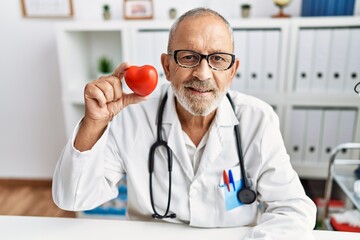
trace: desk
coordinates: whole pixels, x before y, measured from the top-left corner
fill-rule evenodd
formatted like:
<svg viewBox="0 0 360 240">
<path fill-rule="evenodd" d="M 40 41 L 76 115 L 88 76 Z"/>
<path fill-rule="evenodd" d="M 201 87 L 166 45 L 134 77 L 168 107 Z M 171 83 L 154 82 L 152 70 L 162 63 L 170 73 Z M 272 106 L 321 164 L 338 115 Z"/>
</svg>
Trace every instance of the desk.
<svg viewBox="0 0 360 240">
<path fill-rule="evenodd" d="M 230 240 L 240 240 L 249 231 L 250 227 L 228 228 L 213 228 L 209 229 L 201 228 L 196 228 L 178 224 L 149 222 L 117 220 L 87 219 L 59 218 L 37 217 L 5 216 L 0 216 L 0 239 L 9 240 L 67 240 L 71 239 L 80 240 L 98 240 L 143 239 L 149 240 L 153 239 L 160 240 L 202 240 L 200 239 L 215 240 L 223 239 Z M 355 233 L 339 232 L 319 231 L 315 230 L 314 233 L 316 240 L 360 240 L 360 233 Z"/>
</svg>

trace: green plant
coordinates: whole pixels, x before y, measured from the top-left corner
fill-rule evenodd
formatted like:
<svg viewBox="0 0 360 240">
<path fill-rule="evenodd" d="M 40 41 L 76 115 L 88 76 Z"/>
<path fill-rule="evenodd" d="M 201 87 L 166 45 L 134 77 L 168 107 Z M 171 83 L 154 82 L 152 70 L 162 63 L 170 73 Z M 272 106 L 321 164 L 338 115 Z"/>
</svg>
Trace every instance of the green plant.
<svg viewBox="0 0 360 240">
<path fill-rule="evenodd" d="M 108 12 L 110 10 L 110 6 L 108 4 L 104 4 L 103 6 L 103 10 L 104 12 Z"/>
<path fill-rule="evenodd" d="M 99 58 L 98 63 L 98 71 L 102 73 L 109 73 L 113 71 L 113 64 L 111 60 L 107 57 L 105 56 L 103 56 Z"/>
</svg>

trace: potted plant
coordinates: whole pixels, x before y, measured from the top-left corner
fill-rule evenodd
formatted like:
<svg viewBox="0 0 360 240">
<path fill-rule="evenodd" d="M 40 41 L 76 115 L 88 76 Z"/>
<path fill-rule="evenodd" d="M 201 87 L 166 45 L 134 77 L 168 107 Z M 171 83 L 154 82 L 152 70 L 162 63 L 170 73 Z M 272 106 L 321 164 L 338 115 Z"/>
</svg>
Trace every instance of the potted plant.
<svg viewBox="0 0 360 240">
<path fill-rule="evenodd" d="M 108 4 L 104 4 L 103 7 L 103 16 L 104 20 L 109 20 L 111 18 L 110 7 Z"/>
<path fill-rule="evenodd" d="M 241 7 L 241 16 L 244 18 L 248 18 L 250 14 L 251 5 L 249 4 L 242 4 Z"/>
<path fill-rule="evenodd" d="M 97 69 L 100 75 L 107 75 L 112 73 L 113 69 L 113 65 L 112 60 L 105 56 L 103 56 L 99 58 L 98 63 L 98 67 Z"/>
</svg>

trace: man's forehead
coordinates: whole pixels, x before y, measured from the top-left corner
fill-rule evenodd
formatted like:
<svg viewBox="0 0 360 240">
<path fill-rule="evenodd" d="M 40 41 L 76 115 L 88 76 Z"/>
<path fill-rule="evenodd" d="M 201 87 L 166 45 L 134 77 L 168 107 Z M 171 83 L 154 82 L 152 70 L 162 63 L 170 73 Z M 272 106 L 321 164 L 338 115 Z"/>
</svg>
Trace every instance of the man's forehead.
<svg viewBox="0 0 360 240">
<path fill-rule="evenodd" d="M 174 34 L 174 47 L 186 46 L 187 47 L 194 47 L 193 50 L 198 50 L 197 47 L 207 46 L 207 50 L 213 52 L 223 51 L 227 51 L 232 50 L 232 41 L 230 33 L 227 26 L 219 17 L 210 15 L 204 16 L 192 16 L 187 18 L 179 24 L 177 29 Z"/>
</svg>

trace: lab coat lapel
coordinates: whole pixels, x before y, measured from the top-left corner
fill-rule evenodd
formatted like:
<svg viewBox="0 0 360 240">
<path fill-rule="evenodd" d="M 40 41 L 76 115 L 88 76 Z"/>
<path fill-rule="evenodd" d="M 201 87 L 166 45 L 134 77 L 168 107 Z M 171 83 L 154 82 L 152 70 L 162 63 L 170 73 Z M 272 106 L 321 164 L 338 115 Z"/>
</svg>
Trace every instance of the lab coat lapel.
<svg viewBox="0 0 360 240">
<path fill-rule="evenodd" d="M 174 95 L 170 87 L 168 91 L 168 99 L 164 109 L 163 122 L 164 125 L 170 126 L 169 132 L 166 142 L 167 140 L 169 146 L 173 153 L 173 157 L 174 161 L 177 161 L 179 165 L 182 169 L 188 178 L 192 181 L 194 177 L 194 172 L 193 167 L 189 158 L 183 136 L 182 128 L 176 113 Z M 173 170 L 176 171 L 176 169 Z"/>
<path fill-rule="evenodd" d="M 214 120 L 210 128 L 209 136 L 198 170 L 196 174 L 195 178 L 199 177 L 206 169 L 209 165 L 213 163 L 218 159 L 220 154 L 223 150 L 224 144 L 229 137 L 233 138 L 233 136 L 228 134 L 233 133 L 233 129 L 234 125 L 238 124 L 239 122 L 230 104 L 230 103 L 225 96 L 218 109 Z"/>
</svg>

